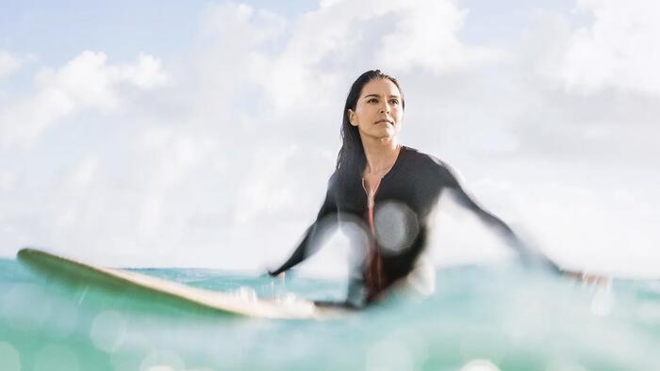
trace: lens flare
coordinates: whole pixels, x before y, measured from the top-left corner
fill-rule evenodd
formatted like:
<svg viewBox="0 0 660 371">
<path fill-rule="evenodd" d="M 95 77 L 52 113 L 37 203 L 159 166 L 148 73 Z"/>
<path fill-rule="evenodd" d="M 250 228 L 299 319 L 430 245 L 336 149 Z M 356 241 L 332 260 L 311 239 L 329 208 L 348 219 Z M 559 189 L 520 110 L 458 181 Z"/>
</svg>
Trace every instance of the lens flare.
<svg viewBox="0 0 660 371">
<path fill-rule="evenodd" d="M 126 333 L 126 322 L 122 315 L 114 311 L 104 311 L 96 316 L 92 324 L 90 332 L 90 336 L 93 343 L 96 348 L 105 352 L 111 353 L 117 350 L 123 343 Z"/>
<path fill-rule="evenodd" d="M 384 254 L 396 255 L 404 251 L 410 247 L 416 239 L 419 232 L 419 227 L 417 217 L 414 211 L 404 203 L 393 201 L 389 201 L 383 203 L 376 208 L 374 215 L 374 221 L 376 238 Z"/>
<path fill-rule="evenodd" d="M 472 360 L 462 367 L 460 371 L 501 371 L 495 364 L 488 360 L 484 360 L 478 359 L 480 360 Z"/>
</svg>

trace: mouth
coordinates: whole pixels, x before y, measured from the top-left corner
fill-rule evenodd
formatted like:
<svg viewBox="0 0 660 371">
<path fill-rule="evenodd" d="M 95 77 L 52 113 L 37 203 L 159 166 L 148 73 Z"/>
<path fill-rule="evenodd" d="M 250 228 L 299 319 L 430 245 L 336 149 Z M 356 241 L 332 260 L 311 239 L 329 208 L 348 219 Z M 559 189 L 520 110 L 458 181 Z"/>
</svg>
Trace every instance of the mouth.
<svg viewBox="0 0 660 371">
<path fill-rule="evenodd" d="M 390 120 L 380 120 L 375 123 L 376 124 L 388 124 L 393 125 L 393 122 Z"/>
</svg>

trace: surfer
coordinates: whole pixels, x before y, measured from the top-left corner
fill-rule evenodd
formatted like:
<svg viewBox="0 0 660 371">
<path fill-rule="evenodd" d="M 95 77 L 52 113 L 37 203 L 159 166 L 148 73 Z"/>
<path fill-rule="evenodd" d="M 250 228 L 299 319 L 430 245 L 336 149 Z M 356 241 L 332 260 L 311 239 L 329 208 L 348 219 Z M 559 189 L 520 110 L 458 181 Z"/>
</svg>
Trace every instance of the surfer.
<svg viewBox="0 0 660 371">
<path fill-rule="evenodd" d="M 364 239 L 352 242 L 354 248 L 365 248 L 362 256 L 350 275 L 346 306 L 362 307 L 378 300 L 394 286 L 408 284 L 422 292 L 432 291 L 434 284 L 434 271 L 425 255 L 431 220 L 440 195 L 447 191 L 453 193 L 460 204 L 472 211 L 487 225 L 494 229 L 520 254 L 524 261 L 539 263 L 555 271 L 559 271 L 556 265 L 539 252 L 524 244 L 506 223 L 483 207 L 466 190 L 456 173 L 449 165 L 435 157 L 400 144 L 397 135 L 401 128 L 405 104 L 403 93 L 397 80 L 379 70 L 370 70 L 359 76 L 350 89 L 344 108 L 341 130 L 342 144 L 337 157 L 336 169 L 329 181 L 325 199 L 315 221 L 306 231 L 303 238 L 288 260 L 278 268 L 268 272 L 272 276 L 277 276 L 298 264 L 318 250 L 322 234 L 328 226 L 343 222 L 350 222 L 364 230 Z"/>
</svg>

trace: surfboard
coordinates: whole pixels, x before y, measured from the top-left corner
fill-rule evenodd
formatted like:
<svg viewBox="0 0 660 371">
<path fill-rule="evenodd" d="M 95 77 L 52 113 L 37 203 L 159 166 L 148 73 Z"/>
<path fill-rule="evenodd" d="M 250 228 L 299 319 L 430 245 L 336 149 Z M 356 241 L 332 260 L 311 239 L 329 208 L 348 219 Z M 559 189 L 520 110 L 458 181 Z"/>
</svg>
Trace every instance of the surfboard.
<svg viewBox="0 0 660 371">
<path fill-rule="evenodd" d="M 145 297 L 165 299 L 168 303 L 185 307 L 191 306 L 221 314 L 252 317 L 256 318 L 279 319 L 322 320 L 335 318 L 356 312 L 347 308 L 317 305 L 313 302 L 302 298 L 289 299 L 264 299 L 234 293 L 214 291 L 190 286 L 132 271 L 122 269 L 103 267 L 33 248 L 23 248 L 17 254 L 18 260 L 50 278 L 60 279 L 72 283 L 109 289 L 115 292 L 119 291 L 125 295 L 136 295 L 138 300 Z"/>
</svg>

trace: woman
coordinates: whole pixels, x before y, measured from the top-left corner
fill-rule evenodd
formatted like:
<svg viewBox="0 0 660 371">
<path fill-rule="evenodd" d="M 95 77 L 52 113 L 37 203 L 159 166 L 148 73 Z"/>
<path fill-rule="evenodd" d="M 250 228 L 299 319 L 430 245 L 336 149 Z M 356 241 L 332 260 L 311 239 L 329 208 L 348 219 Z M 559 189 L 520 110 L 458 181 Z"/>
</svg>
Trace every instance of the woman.
<svg viewBox="0 0 660 371">
<path fill-rule="evenodd" d="M 501 234 L 525 259 L 539 261 L 556 270 L 556 266 L 539 254 L 524 246 L 508 226 L 497 217 L 480 206 L 463 188 L 451 168 L 436 158 L 400 144 L 397 138 L 401 125 L 405 103 L 402 91 L 396 79 L 376 69 L 364 73 L 353 83 L 345 103 L 341 132 L 343 143 L 338 155 L 336 169 L 330 179 L 326 197 L 316 220 L 307 230 L 302 241 L 284 264 L 268 274 L 278 275 L 298 264 L 313 253 L 325 225 L 348 220 L 362 224 L 367 236 L 366 253 L 358 266 L 359 273 L 350 279 L 347 306 L 361 307 L 377 300 L 389 289 L 420 270 L 420 261 L 426 247 L 431 218 L 441 193 L 446 190 L 453 190 L 462 205 L 475 212 L 482 221 L 498 230 Z"/>
</svg>

